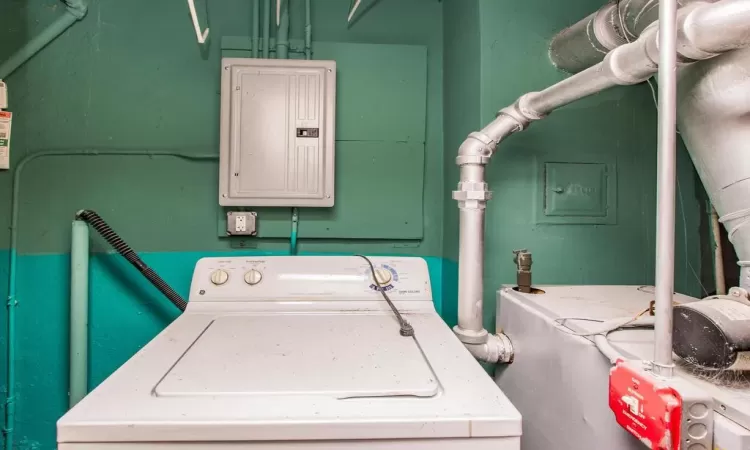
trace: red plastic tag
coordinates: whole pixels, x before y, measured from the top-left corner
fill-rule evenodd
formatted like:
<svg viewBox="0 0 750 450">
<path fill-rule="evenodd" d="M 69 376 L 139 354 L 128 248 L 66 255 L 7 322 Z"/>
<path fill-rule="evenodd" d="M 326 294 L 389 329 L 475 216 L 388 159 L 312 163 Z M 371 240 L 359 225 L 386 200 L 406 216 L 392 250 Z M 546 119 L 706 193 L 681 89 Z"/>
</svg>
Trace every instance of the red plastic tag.
<svg viewBox="0 0 750 450">
<path fill-rule="evenodd" d="M 610 370 L 609 404 L 619 424 L 653 450 L 680 450 L 680 434 L 682 406 L 681 398 L 673 388 L 660 383 L 658 379 L 644 371 L 634 368 L 623 362 L 620 362 Z"/>
</svg>

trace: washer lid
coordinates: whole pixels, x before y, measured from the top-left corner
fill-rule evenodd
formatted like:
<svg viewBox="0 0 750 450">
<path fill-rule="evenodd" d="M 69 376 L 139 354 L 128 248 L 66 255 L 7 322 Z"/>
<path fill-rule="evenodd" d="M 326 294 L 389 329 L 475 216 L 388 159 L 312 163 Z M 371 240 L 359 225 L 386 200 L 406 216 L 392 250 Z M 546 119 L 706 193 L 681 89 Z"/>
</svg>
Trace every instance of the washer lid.
<svg viewBox="0 0 750 450">
<path fill-rule="evenodd" d="M 229 315 L 216 317 L 156 386 L 154 393 L 159 397 L 306 395 L 321 395 L 338 398 L 405 396 L 430 397 L 438 394 L 439 384 L 418 343 L 414 338 L 400 336 L 398 323 L 392 315 L 326 314 L 300 315 Z"/>
</svg>

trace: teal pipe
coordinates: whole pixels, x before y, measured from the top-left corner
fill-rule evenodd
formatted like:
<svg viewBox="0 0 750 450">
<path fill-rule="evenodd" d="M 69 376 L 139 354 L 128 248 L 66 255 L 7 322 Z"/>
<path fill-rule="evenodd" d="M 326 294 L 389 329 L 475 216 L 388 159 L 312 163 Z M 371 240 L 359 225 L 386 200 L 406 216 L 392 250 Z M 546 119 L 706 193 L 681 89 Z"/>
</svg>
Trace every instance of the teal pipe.
<svg viewBox="0 0 750 450">
<path fill-rule="evenodd" d="M 271 0 L 264 0 L 263 19 L 263 58 L 268 59 L 270 51 L 270 41 L 271 7 Z"/>
<path fill-rule="evenodd" d="M 290 235 L 290 255 L 297 255 L 298 228 L 298 224 L 299 220 L 298 215 L 298 208 L 294 207 L 296 208 L 292 208 L 292 227 Z"/>
<path fill-rule="evenodd" d="M 89 311 L 89 228 L 87 223 L 75 219 L 72 223 L 71 237 L 70 314 L 70 345 L 69 390 L 69 407 L 73 407 L 87 394 L 88 386 L 88 333 Z"/>
<path fill-rule="evenodd" d="M 13 175 L 13 181 L 11 195 L 9 265 L 9 291 L 7 305 L 8 310 L 7 319 L 8 338 L 7 343 L 7 378 L 8 388 L 6 398 L 6 411 L 4 431 L 4 449 L 13 450 L 16 397 L 15 375 L 16 333 L 16 309 L 19 303 L 16 292 L 18 232 L 18 219 L 19 215 L 21 178 L 24 169 L 29 162 L 42 157 L 67 156 L 143 156 L 147 157 L 160 156 L 169 156 L 192 161 L 219 160 L 218 154 L 189 154 L 168 150 L 158 150 L 154 151 L 142 150 L 54 150 L 42 151 L 30 154 L 21 159 L 16 166 Z"/>
<path fill-rule="evenodd" d="M 253 0 L 253 11 L 252 15 L 253 27 L 252 50 L 252 58 L 258 58 L 259 54 L 260 27 L 260 0 Z"/>
<path fill-rule="evenodd" d="M 305 60 L 312 60 L 312 53 L 311 49 L 312 43 L 312 33 L 311 10 L 311 0 L 305 0 L 305 11 L 306 15 L 305 34 Z"/>
<path fill-rule="evenodd" d="M 75 23 L 83 18 L 87 12 L 87 6 L 85 0 L 65 0 L 66 9 L 62 16 L 57 19 L 48 26 L 38 35 L 32 39 L 25 45 L 4 62 L 0 66 L 0 79 L 5 79 L 17 69 L 30 59 Z"/>
<path fill-rule="evenodd" d="M 289 6 L 288 1 L 283 1 L 278 29 L 276 39 L 276 59 L 288 59 L 289 47 Z"/>
</svg>

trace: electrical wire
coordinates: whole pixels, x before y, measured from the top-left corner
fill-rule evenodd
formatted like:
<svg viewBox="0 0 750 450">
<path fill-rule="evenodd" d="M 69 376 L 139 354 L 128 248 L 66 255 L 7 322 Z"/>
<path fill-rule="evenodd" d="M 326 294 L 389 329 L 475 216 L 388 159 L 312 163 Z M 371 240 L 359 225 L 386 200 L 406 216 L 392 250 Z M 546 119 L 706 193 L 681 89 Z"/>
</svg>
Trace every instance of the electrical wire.
<svg viewBox="0 0 750 450">
<path fill-rule="evenodd" d="M 602 322 L 595 319 L 588 319 L 573 317 L 561 318 L 555 319 L 555 322 L 561 326 L 557 328 L 562 332 L 576 336 L 586 337 L 609 333 L 620 328 L 632 325 L 632 324 L 640 319 L 644 315 L 650 312 L 651 307 L 649 307 L 639 312 L 639 313 L 632 317 L 621 319 L 615 319 L 605 322 L 605 326 L 597 330 L 584 332 L 577 332 L 564 327 L 565 322 L 569 320 L 580 320 L 598 322 Z"/>
<path fill-rule="evenodd" d="M 368 263 L 374 281 L 379 291 L 393 312 L 399 323 L 401 336 L 408 337 L 414 337 L 415 332 L 411 324 L 405 319 L 404 319 L 387 294 L 377 278 L 374 266 L 370 259 L 363 255 L 355 255 L 362 258 Z"/>
</svg>

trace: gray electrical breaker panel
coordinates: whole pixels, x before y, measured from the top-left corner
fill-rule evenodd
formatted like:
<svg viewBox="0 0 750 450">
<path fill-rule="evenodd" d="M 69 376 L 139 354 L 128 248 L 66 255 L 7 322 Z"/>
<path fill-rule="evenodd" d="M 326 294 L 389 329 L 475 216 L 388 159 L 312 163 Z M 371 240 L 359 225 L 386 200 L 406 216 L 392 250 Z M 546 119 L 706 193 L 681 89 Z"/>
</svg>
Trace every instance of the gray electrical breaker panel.
<svg viewBox="0 0 750 450">
<path fill-rule="evenodd" d="M 242 58 L 223 58 L 222 63 L 219 204 L 225 206 L 331 207 L 334 203 L 334 165 L 336 61 L 301 60 L 273 60 Z"/>
</svg>

